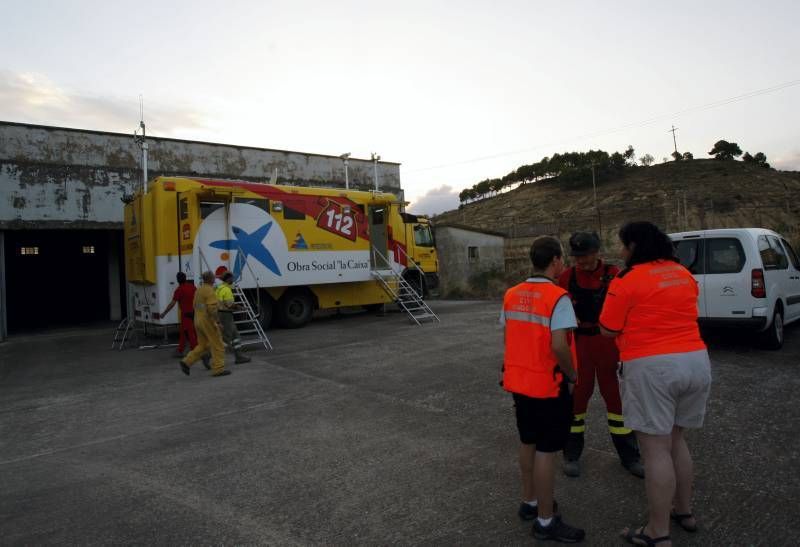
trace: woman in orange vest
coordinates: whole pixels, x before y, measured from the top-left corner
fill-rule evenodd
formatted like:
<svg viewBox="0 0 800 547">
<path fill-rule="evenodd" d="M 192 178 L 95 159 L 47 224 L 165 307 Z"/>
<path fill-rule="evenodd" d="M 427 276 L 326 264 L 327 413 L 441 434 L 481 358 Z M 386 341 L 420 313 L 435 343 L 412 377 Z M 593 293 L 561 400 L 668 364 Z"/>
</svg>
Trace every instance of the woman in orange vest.
<svg viewBox="0 0 800 547">
<path fill-rule="evenodd" d="M 519 459 L 522 481 L 523 500 L 518 511 L 520 518 L 533 521 L 533 535 L 538 539 L 573 543 L 582 541 L 585 535 L 583 530 L 570 526 L 560 519 L 553 497 L 556 453 L 564 449 L 572 417 L 571 383 L 575 383 L 575 348 L 571 333 L 577 323 L 567 291 L 557 285 L 555 281 L 564 268 L 562 246 L 554 237 L 541 237 L 534 240 L 530 253 L 534 274 L 524 282 L 508 290 L 505 295 L 501 320 L 505 327 L 505 347 L 502 386 L 513 395 L 517 425 L 521 443 Z"/>
<path fill-rule="evenodd" d="M 651 545 L 670 542 L 670 518 L 690 533 L 698 529 L 691 508 L 693 462 L 682 430 L 702 427 L 711 381 L 710 361 L 697 324 L 698 286 L 691 273 L 673 259 L 673 246 L 667 235 L 650 222 L 632 222 L 623 227 L 619 234 L 623 247 L 622 254 L 627 268 L 611 282 L 600 318 L 603 335 L 615 337 L 622 363 L 618 371 L 626 426 L 635 431 L 645 463 L 645 478 L 650 516 L 645 527 L 624 529 L 623 536 L 628 542 L 639 545 Z"/>
</svg>

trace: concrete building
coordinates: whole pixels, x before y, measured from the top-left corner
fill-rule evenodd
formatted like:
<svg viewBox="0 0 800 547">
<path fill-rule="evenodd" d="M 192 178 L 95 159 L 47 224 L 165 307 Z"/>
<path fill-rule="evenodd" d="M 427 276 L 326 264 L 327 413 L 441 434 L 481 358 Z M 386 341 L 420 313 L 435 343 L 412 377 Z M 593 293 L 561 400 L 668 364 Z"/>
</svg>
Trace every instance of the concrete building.
<svg viewBox="0 0 800 547">
<path fill-rule="evenodd" d="M 501 233 L 482 230 L 455 224 L 435 224 L 435 236 L 437 252 L 439 258 L 440 292 L 443 296 L 489 296 L 496 292 L 500 286 L 504 286 L 504 246 L 505 236 Z"/>
<path fill-rule="evenodd" d="M 0 341 L 11 332 L 102 320 L 119 320 L 125 315 L 125 285 L 122 246 L 123 196 L 131 194 L 141 185 L 141 152 L 131 135 L 5 122 L 0 122 Z M 345 166 L 341 157 L 174 139 L 149 137 L 148 179 L 163 175 L 184 175 L 266 182 L 277 176 L 277 183 L 310 186 L 345 187 Z M 374 162 L 352 158 L 347 162 L 350 188 L 367 190 L 374 188 Z M 377 168 L 378 186 L 403 198 L 398 163 L 379 162 Z"/>
</svg>

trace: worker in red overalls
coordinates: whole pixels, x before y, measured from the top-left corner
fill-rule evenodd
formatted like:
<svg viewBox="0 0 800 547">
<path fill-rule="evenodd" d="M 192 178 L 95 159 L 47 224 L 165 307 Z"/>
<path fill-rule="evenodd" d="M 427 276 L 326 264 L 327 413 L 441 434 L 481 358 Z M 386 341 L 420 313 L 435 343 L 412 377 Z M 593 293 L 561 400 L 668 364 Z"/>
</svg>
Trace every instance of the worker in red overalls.
<svg viewBox="0 0 800 547">
<path fill-rule="evenodd" d="M 635 436 L 624 424 L 617 372 L 619 353 L 613 339 L 602 336 L 599 329 L 599 316 L 602 309 L 609 283 L 620 272 L 616 266 L 605 264 L 599 257 L 601 242 L 596 233 L 579 232 L 572 235 L 569 242 L 574 264 L 559 276 L 559 285 L 568 291 L 571 297 L 578 321 L 578 327 L 575 331 L 578 368 L 578 381 L 574 391 L 573 419 L 569 437 L 564 450 L 564 474 L 574 478 L 580 475 L 579 461 L 584 445 L 585 420 L 589 401 L 593 394 L 596 379 L 607 410 L 607 421 L 612 440 L 622 464 L 629 472 L 638 477 L 644 477 L 644 472 Z"/>
<path fill-rule="evenodd" d="M 177 303 L 179 310 L 179 343 L 174 357 L 183 357 L 187 341 L 190 349 L 194 349 L 197 344 L 197 337 L 194 325 L 194 320 L 193 301 L 196 290 L 195 285 L 187 280 L 185 273 L 179 271 L 176 276 L 178 286 L 174 292 L 173 297 L 171 301 L 160 317 L 165 317 Z"/>
</svg>

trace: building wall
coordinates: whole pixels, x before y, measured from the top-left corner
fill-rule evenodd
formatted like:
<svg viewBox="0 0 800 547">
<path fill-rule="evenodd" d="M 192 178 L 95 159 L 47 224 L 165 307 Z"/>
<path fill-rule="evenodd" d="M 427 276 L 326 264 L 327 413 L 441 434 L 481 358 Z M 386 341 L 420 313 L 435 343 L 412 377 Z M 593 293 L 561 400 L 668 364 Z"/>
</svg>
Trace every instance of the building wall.
<svg viewBox="0 0 800 547">
<path fill-rule="evenodd" d="M 441 294 L 445 296 L 462 294 L 466 296 L 489 296 L 496 292 L 492 286 L 494 280 L 500 281 L 504 276 L 504 238 L 500 236 L 471 231 L 453 227 L 442 226 L 436 228 L 436 243 L 440 269 Z M 469 259 L 469 247 L 477 247 L 477 259 Z"/>
<path fill-rule="evenodd" d="M 141 153 L 130 135 L 0 122 L 0 229 L 49 228 L 121 228 L 123 211 L 122 196 L 131 193 L 141 182 Z M 149 137 L 148 178 L 162 175 L 185 175 L 269 182 L 277 169 L 277 182 L 297 185 L 344 187 L 344 165 L 340 157 L 228 145 Z M 374 166 L 371 161 L 350 158 L 348 172 L 351 189 L 374 189 Z M 398 163 L 378 162 L 378 179 L 381 190 L 396 193 L 402 198 Z"/>
</svg>

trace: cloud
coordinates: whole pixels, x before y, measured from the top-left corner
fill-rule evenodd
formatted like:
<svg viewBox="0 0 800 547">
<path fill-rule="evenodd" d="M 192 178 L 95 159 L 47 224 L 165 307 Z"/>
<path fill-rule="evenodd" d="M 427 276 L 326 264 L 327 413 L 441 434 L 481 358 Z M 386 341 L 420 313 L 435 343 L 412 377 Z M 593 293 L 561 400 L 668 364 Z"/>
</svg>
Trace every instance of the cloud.
<svg viewBox="0 0 800 547">
<path fill-rule="evenodd" d="M 772 167 L 779 170 L 796 171 L 800 170 L 800 149 L 790 151 L 775 157 L 774 159 L 768 157 L 768 161 Z"/>
<path fill-rule="evenodd" d="M 63 89 L 42 74 L 25 73 L 0 70 L 0 119 L 30 123 L 130 133 L 135 128 L 139 119 L 139 111 L 137 98 L 100 97 L 82 94 Z M 188 107 L 145 103 L 145 120 L 149 130 L 163 136 L 172 136 L 188 131 L 210 129 L 209 124 L 204 114 Z"/>
<path fill-rule="evenodd" d="M 434 215 L 449 210 L 456 209 L 460 202 L 458 196 L 458 192 L 450 186 L 445 184 L 437 188 L 431 189 L 423 196 L 412 203 L 409 207 L 409 211 L 418 214 Z"/>
</svg>

